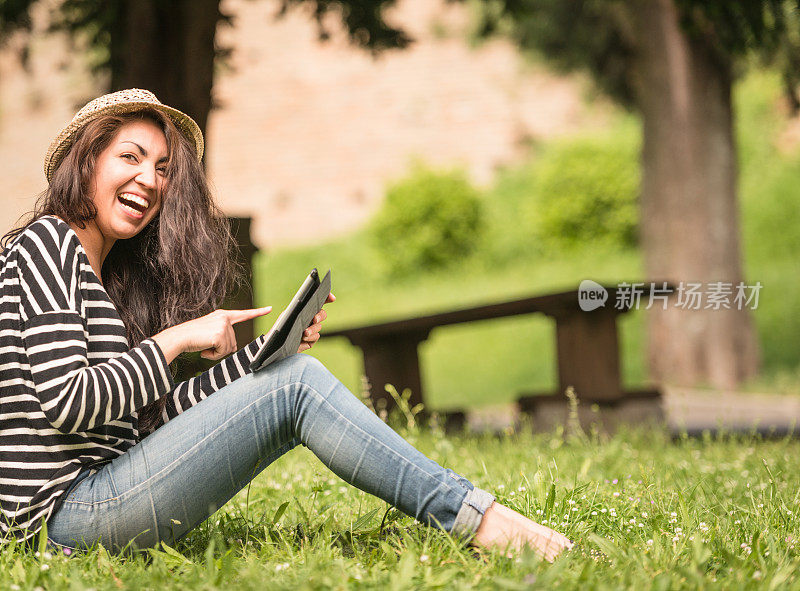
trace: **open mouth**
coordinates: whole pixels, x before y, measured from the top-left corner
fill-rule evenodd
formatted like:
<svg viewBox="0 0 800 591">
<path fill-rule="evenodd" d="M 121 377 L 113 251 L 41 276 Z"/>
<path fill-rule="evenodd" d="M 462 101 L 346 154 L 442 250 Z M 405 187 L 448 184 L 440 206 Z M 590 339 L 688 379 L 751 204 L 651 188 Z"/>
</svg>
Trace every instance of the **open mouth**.
<svg viewBox="0 0 800 591">
<path fill-rule="evenodd" d="M 142 216 L 149 206 L 149 202 L 142 197 L 131 193 L 121 193 L 116 197 L 122 206 L 130 212 L 138 217 Z"/>
</svg>

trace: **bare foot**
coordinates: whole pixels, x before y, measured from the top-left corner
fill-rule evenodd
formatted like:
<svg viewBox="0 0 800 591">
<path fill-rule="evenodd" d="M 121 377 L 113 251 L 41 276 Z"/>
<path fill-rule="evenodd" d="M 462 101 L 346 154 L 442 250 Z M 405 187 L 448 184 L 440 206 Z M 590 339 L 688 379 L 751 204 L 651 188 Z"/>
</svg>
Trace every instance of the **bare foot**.
<svg viewBox="0 0 800 591">
<path fill-rule="evenodd" d="M 498 503 L 494 502 L 486 511 L 472 541 L 476 545 L 488 548 L 494 548 L 520 550 L 527 545 L 547 560 L 551 562 L 565 549 L 571 548 L 572 544 L 565 536 L 543 525 L 537 523 L 509 508 Z"/>
</svg>

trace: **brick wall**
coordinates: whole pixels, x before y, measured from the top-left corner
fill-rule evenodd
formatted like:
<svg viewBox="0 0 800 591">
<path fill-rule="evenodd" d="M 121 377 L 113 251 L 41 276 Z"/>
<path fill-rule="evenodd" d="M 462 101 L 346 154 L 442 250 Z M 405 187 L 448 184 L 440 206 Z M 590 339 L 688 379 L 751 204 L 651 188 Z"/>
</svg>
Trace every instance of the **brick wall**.
<svg viewBox="0 0 800 591">
<path fill-rule="evenodd" d="M 219 108 L 209 117 L 207 167 L 222 206 L 231 215 L 253 215 L 255 241 L 262 247 L 316 241 L 345 232 L 365 222 L 379 204 L 386 181 L 403 175 L 414 157 L 439 166 L 464 166 L 477 184 L 489 183 L 497 167 L 521 157 L 525 140 L 574 132 L 580 127 L 599 124 L 605 117 L 581 103 L 581 82 L 548 74 L 540 67 L 527 65 L 509 43 L 496 41 L 471 49 L 464 37 L 470 22 L 466 7 L 432 0 L 404 0 L 388 17 L 411 32 L 417 41 L 409 50 L 385 53 L 376 59 L 350 45 L 336 26 L 331 40 L 322 44 L 317 38 L 316 26 L 302 6 L 276 21 L 277 1 L 223 0 L 222 9 L 235 15 L 234 27 L 219 30 L 220 42 L 235 49 L 229 68 L 220 68 L 214 98 Z M 70 118 L 76 106 L 100 92 L 105 82 L 87 75 L 81 56 L 71 56 L 63 38 L 40 35 L 35 39 L 28 72 L 19 67 L 14 39 L 0 54 L 0 173 L 6 181 L 6 204 L 0 215 L 2 230 L 31 205 L 33 197 L 45 187 L 40 165 L 50 139 Z"/>
</svg>

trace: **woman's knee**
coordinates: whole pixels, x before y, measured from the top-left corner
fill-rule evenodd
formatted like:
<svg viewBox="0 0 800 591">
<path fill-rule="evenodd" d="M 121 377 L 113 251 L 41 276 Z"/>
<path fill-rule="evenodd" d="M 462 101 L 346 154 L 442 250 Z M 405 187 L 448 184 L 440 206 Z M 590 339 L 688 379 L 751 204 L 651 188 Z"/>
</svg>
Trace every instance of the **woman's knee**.
<svg viewBox="0 0 800 591">
<path fill-rule="evenodd" d="M 257 372 L 254 377 L 257 380 L 264 380 L 264 386 L 272 390 L 279 390 L 292 395 L 299 394 L 303 396 L 310 391 L 321 393 L 330 391 L 338 382 L 331 372 L 317 359 L 307 354 L 294 354 L 270 366 L 263 372 Z M 298 386 L 288 388 L 285 386 Z"/>
<path fill-rule="evenodd" d="M 292 380 L 313 387 L 317 386 L 320 384 L 326 384 L 335 379 L 329 370 L 317 359 L 311 355 L 298 353 L 290 356 L 285 361 L 289 367 Z"/>
</svg>

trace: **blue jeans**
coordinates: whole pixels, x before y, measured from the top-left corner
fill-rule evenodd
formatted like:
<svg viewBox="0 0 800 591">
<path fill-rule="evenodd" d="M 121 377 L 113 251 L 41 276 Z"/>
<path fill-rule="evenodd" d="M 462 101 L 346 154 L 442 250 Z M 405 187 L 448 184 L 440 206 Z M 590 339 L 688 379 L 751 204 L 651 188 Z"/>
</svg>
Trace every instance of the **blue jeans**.
<svg viewBox="0 0 800 591">
<path fill-rule="evenodd" d="M 84 548 L 98 542 L 117 552 L 130 543 L 137 548 L 153 547 L 161 541 L 172 543 L 194 528 L 246 486 L 251 479 L 273 461 L 300 443 L 308 447 L 323 463 L 345 481 L 380 498 L 418 520 L 465 538 L 471 537 L 494 496 L 475 487 L 465 478 L 427 458 L 392 430 L 354 396 L 317 360 L 307 355 L 294 355 L 257 373 L 243 376 L 177 417 L 114 460 L 94 470 L 85 470 L 48 523 L 48 536 L 53 543 L 70 548 Z"/>
</svg>

